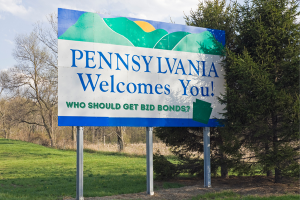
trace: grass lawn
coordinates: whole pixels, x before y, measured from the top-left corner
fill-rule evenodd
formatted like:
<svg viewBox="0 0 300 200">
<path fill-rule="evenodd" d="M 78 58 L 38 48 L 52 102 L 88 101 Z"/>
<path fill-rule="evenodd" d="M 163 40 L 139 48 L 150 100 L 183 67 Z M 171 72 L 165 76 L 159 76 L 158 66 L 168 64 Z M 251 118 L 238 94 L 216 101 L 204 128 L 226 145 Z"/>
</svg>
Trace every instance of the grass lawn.
<svg viewBox="0 0 300 200">
<path fill-rule="evenodd" d="M 0 139 L 0 199 L 62 199 L 63 196 L 76 197 L 76 151 L 70 151 L 53 149 L 30 143 L 19 141 Z M 88 197 L 99 196 L 105 196 L 129 193 L 134 193 L 141 192 L 146 190 L 146 158 L 115 153 L 103 153 L 88 151 L 84 151 L 84 196 Z"/>
<path fill-rule="evenodd" d="M 234 192 L 230 191 L 222 191 L 224 192 L 219 192 L 207 193 L 203 195 L 197 195 L 197 196 L 192 198 L 191 200 L 299 200 L 300 198 L 300 196 L 298 195 L 293 195 L 275 196 L 264 197 L 250 196 L 241 196 L 238 194 Z"/>
<path fill-rule="evenodd" d="M 76 152 L 74 151 L 53 149 L 30 143 L 20 141 L 0 139 L 0 199 L 11 200 L 33 200 L 37 199 L 44 200 L 60 200 L 67 196 L 75 198 L 76 194 Z M 145 156 L 133 156 L 125 154 L 115 153 L 96 152 L 89 150 L 84 150 L 84 197 L 106 196 L 146 191 L 146 160 Z M 204 199 L 230 199 L 235 200 L 237 199 L 250 200 L 258 199 L 263 200 L 298 200 L 300 195 L 290 195 L 279 197 L 260 198 L 254 197 L 241 197 L 237 194 L 227 191 L 219 193 L 209 193 L 192 198 L 193 200 Z M 184 186 L 185 185 L 175 183 L 163 182 L 163 188 L 175 188 Z"/>
</svg>

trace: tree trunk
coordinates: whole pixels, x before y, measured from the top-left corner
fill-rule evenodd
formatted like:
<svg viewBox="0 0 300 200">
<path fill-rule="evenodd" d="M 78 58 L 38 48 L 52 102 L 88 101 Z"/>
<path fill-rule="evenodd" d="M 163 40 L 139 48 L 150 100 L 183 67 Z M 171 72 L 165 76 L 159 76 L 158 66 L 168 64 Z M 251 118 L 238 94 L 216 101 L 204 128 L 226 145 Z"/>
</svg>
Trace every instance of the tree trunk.
<svg viewBox="0 0 300 200">
<path fill-rule="evenodd" d="M 31 137 L 31 133 L 32 129 L 31 126 L 30 126 L 27 139 L 27 142 L 29 142 Z"/>
<path fill-rule="evenodd" d="M 9 139 L 7 137 L 7 133 L 5 129 L 5 125 L 4 118 L 2 115 L 3 120 L 2 118 L 2 127 L 4 131 L 5 139 Z M 4 114 L 5 116 L 5 111 Z"/>
<path fill-rule="evenodd" d="M 30 128 L 28 136 L 28 142 L 31 142 L 31 136 L 35 133 L 36 125 L 29 125 L 29 130 Z"/>
<path fill-rule="evenodd" d="M 229 177 L 228 174 L 227 158 L 224 152 L 220 147 L 224 144 L 222 136 L 220 136 L 219 151 L 221 163 L 221 178 L 224 178 L 225 179 Z M 215 133 L 216 129 L 214 128 L 211 129 L 211 134 L 214 135 L 215 135 Z"/>
<path fill-rule="evenodd" d="M 53 117 L 54 113 L 54 107 L 52 107 L 51 110 L 51 131 L 53 143 L 53 144 L 51 145 L 56 146 L 56 142 L 57 138 L 56 135 L 56 131 L 54 129 L 54 115 Z M 61 129 L 56 130 L 58 131 Z"/>
<path fill-rule="evenodd" d="M 281 181 L 281 176 L 280 163 L 278 156 L 279 152 L 278 151 L 278 140 L 277 129 L 277 125 L 278 121 L 277 120 L 277 116 L 273 114 L 272 115 L 272 123 L 273 139 L 273 145 L 276 162 L 276 166 L 277 166 L 275 169 L 275 178 L 274 182 L 276 183 L 280 183 Z"/>
<path fill-rule="evenodd" d="M 220 151 L 221 159 L 222 160 L 221 167 L 221 178 L 229 178 L 228 173 L 228 169 L 226 161 L 227 159 L 226 155 L 225 155 L 221 149 L 218 151 Z"/>
<path fill-rule="evenodd" d="M 73 142 L 73 146 L 76 150 L 76 126 L 72 126 L 72 131 L 71 138 Z"/>
<path fill-rule="evenodd" d="M 116 129 L 116 131 L 118 139 L 118 148 L 119 152 L 123 151 L 124 149 L 123 134 L 123 127 L 119 126 L 117 126 Z"/>
<path fill-rule="evenodd" d="M 7 139 L 11 138 L 10 137 L 10 128 L 8 128 L 7 135 Z"/>
<path fill-rule="evenodd" d="M 229 179 L 228 172 L 227 164 L 223 164 L 225 165 L 221 165 L 221 178 L 227 179 L 228 177 Z"/>
<path fill-rule="evenodd" d="M 270 170 L 270 166 L 267 162 L 266 166 L 267 170 L 266 174 L 267 172 L 267 177 L 271 177 L 273 174 L 272 175 L 272 170 Z M 265 144 L 265 154 L 268 155 L 269 153 L 269 145 L 267 141 Z"/>
<path fill-rule="evenodd" d="M 118 137 L 118 140 L 119 152 L 123 151 L 124 149 L 123 141 L 121 137 Z"/>
<path fill-rule="evenodd" d="M 50 144 L 52 148 L 54 146 L 53 139 L 54 138 L 50 138 Z"/>
<path fill-rule="evenodd" d="M 224 161 L 221 165 L 221 178 L 222 178 L 226 179 L 229 178 L 228 173 L 228 169 L 226 161 L 225 163 Z"/>
<path fill-rule="evenodd" d="M 275 183 L 280 183 L 282 178 L 281 174 L 281 170 L 277 167 L 275 169 Z"/>
<path fill-rule="evenodd" d="M 92 142 L 94 145 L 95 135 L 95 127 L 92 127 Z"/>
</svg>

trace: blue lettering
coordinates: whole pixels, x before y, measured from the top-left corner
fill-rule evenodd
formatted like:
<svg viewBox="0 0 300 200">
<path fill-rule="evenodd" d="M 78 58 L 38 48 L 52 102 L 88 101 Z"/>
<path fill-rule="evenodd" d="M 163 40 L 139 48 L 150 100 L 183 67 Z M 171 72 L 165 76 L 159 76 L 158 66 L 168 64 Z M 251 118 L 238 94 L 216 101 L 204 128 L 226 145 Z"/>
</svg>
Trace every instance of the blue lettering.
<svg viewBox="0 0 300 200">
<path fill-rule="evenodd" d="M 214 72 L 215 73 L 215 77 L 218 77 L 218 75 L 213 62 L 212 63 L 208 77 L 212 77 L 210 75 L 211 72 Z M 212 71 L 212 69 L 213 69 L 213 70 Z"/>
<path fill-rule="evenodd" d="M 155 92 L 158 94 L 162 94 L 164 92 L 159 92 L 158 89 L 162 89 L 164 87 L 160 84 L 157 84 L 155 87 Z"/>
<path fill-rule="evenodd" d="M 83 73 L 77 73 L 81 82 L 83 88 L 85 92 L 87 87 L 89 84 L 90 84 L 92 88 L 93 92 L 94 91 L 97 84 L 99 78 L 101 74 L 96 74 L 97 76 L 97 80 L 94 86 L 91 76 L 91 74 L 86 74 L 88 78 L 88 80 L 87 84 L 85 84 L 83 79 L 82 76 Z"/>
<path fill-rule="evenodd" d="M 104 81 L 102 81 L 99 85 L 100 90 L 103 92 L 107 92 L 108 90 L 109 89 L 105 90 L 103 88 L 103 86 L 108 86 L 109 85 L 108 82 Z"/>
<path fill-rule="evenodd" d="M 165 58 L 167 62 L 169 70 L 170 70 L 170 72 L 171 74 L 173 70 L 176 62 L 177 58 L 173 58 L 174 61 L 172 69 L 169 62 L 169 58 Z"/>
<path fill-rule="evenodd" d="M 170 85 L 168 84 L 166 84 L 164 88 L 165 88 L 164 94 L 169 95 L 170 93 Z"/>
<path fill-rule="evenodd" d="M 201 61 L 203 65 L 203 72 L 202 76 L 206 76 L 205 71 L 205 62 L 207 61 Z"/>
<path fill-rule="evenodd" d="M 203 87 L 201 87 L 201 92 L 202 96 L 208 96 L 209 96 L 208 91 L 208 87 L 205 87 L 206 89 L 206 95 L 205 95 L 203 89 L 205 88 Z"/>
<path fill-rule="evenodd" d="M 150 59 L 149 62 L 146 60 L 146 56 L 142 56 L 144 61 L 146 65 L 146 71 L 144 72 L 150 72 L 149 69 L 149 65 L 153 56 L 149 56 Z"/>
<path fill-rule="evenodd" d="M 190 92 L 193 96 L 197 96 L 199 94 L 199 90 L 196 86 L 192 86 L 190 90 Z M 196 94 L 194 94 L 193 89 L 194 87 L 196 90 Z"/>
<path fill-rule="evenodd" d="M 140 69 L 140 63 L 138 61 L 134 60 L 134 57 L 138 57 L 139 61 L 140 60 L 140 56 L 134 55 L 132 57 L 132 61 L 137 67 L 138 65 L 138 69 L 136 71 L 133 67 L 132 65 L 132 67 L 133 71 L 138 72 Z"/>
<path fill-rule="evenodd" d="M 118 60 L 120 60 L 123 64 L 128 71 L 128 56 L 131 54 L 125 54 L 127 57 L 127 63 L 125 63 L 125 62 L 122 58 L 118 53 L 114 53 L 117 55 L 117 69 L 115 70 L 120 70 L 118 66 Z"/>
<path fill-rule="evenodd" d="M 161 57 L 157 57 L 158 59 L 158 73 L 164 73 L 163 74 L 167 72 L 167 70 L 166 70 L 163 72 L 161 70 Z"/>
<path fill-rule="evenodd" d="M 79 58 L 76 58 L 78 60 L 82 59 L 83 55 L 82 51 L 75 49 L 70 49 L 72 52 L 72 66 L 70 67 L 78 67 L 75 65 L 75 54 L 77 50 L 80 54 Z"/>
<path fill-rule="evenodd" d="M 125 83 L 124 82 L 120 82 L 116 85 L 118 86 L 116 87 L 118 92 L 121 93 L 122 93 L 126 90 L 121 91 L 119 87 L 119 84 L 122 84 L 124 87 Z"/>
<path fill-rule="evenodd" d="M 111 93 L 115 93 L 114 90 L 114 75 L 109 76 L 111 77 Z"/>
<path fill-rule="evenodd" d="M 96 63 L 94 66 L 90 67 L 89 64 L 89 60 L 90 60 L 94 61 L 94 57 L 89 58 L 89 55 L 87 54 L 92 53 L 95 55 L 95 51 L 88 51 L 84 50 L 86 53 L 86 67 L 84 68 L 95 68 L 96 67 Z"/>
<path fill-rule="evenodd" d="M 188 84 L 184 85 L 184 80 L 178 79 L 181 83 L 183 87 L 184 91 L 183 95 L 187 95 L 186 90 L 188 85 L 190 81 L 191 80 L 187 80 L 187 83 Z"/>
<path fill-rule="evenodd" d="M 179 69 L 183 70 L 182 71 L 182 75 L 186 75 L 184 68 L 182 64 L 182 62 L 180 58 L 175 74 L 178 74 L 177 71 Z M 178 67 L 179 65 L 182 67 Z"/>
<path fill-rule="evenodd" d="M 103 58 L 106 63 L 111 70 L 111 57 L 112 53 L 108 52 L 108 53 L 110 56 L 110 62 L 108 62 L 108 61 L 104 55 L 103 54 L 103 53 L 98 51 L 98 52 L 100 56 L 100 65 L 98 69 L 103 69 L 102 66 L 101 62 L 101 58 Z"/>
<path fill-rule="evenodd" d="M 151 94 L 153 94 L 152 89 L 152 85 L 150 84 L 139 83 L 138 86 L 139 90 L 138 93 L 141 94 L 141 92 L 142 94 L 141 89 L 142 91 L 141 86 L 144 86 L 144 94 L 147 94 L 147 86 L 151 87 L 150 88 L 150 93 L 149 94 Z"/>
<path fill-rule="evenodd" d="M 197 74 L 199 77 L 199 61 L 197 61 L 198 65 L 198 69 L 196 69 L 196 68 L 192 61 L 191 60 L 187 60 L 189 61 L 189 71 L 190 71 L 189 75 L 192 75 L 191 71 L 191 67 L 193 67 L 194 70 Z"/>
<path fill-rule="evenodd" d="M 128 84 L 127 86 L 127 90 L 129 93 L 135 93 L 137 88 L 136 89 L 136 85 L 135 84 L 131 82 L 131 83 Z M 130 84 L 131 84 L 133 85 L 134 89 L 134 91 L 132 92 L 130 90 Z"/>
</svg>

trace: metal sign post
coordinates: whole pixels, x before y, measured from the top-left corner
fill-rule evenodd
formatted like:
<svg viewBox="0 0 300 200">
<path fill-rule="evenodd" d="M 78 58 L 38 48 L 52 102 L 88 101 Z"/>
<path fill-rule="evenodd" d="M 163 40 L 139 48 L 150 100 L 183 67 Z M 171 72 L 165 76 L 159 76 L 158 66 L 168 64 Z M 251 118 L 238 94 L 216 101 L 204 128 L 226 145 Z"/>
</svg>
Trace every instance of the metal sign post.
<svg viewBox="0 0 300 200">
<path fill-rule="evenodd" d="M 83 127 L 81 126 L 77 126 L 77 166 L 76 183 L 76 200 L 84 200 L 83 193 Z"/>
<path fill-rule="evenodd" d="M 153 127 L 146 127 L 146 149 L 147 167 L 147 194 L 154 195 L 153 186 Z"/>
<path fill-rule="evenodd" d="M 204 127 L 203 130 L 204 149 L 204 187 L 211 187 L 211 174 L 210 157 L 210 127 Z"/>
</svg>

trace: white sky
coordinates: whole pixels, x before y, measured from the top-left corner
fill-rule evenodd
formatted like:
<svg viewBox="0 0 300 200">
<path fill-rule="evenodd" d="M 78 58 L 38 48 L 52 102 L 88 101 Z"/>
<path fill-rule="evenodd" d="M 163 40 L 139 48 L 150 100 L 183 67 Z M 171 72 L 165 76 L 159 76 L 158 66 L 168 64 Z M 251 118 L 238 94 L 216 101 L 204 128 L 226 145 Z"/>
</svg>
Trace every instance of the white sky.
<svg viewBox="0 0 300 200">
<path fill-rule="evenodd" d="M 6 69 L 12 67 L 15 63 L 15 62 L 12 56 L 12 52 L 14 45 L 14 39 L 17 34 L 28 33 L 32 31 L 34 23 L 38 21 L 46 21 L 46 15 L 48 14 L 57 12 L 57 8 L 62 8 L 95 12 L 119 16 L 132 17 L 166 22 L 170 22 L 170 16 L 176 24 L 185 24 L 183 17 L 184 16 L 183 11 L 188 15 L 191 9 L 196 10 L 199 0 L 0 0 L 0 70 Z M 243 0 L 238 0 L 238 2 L 243 2 Z"/>
</svg>

